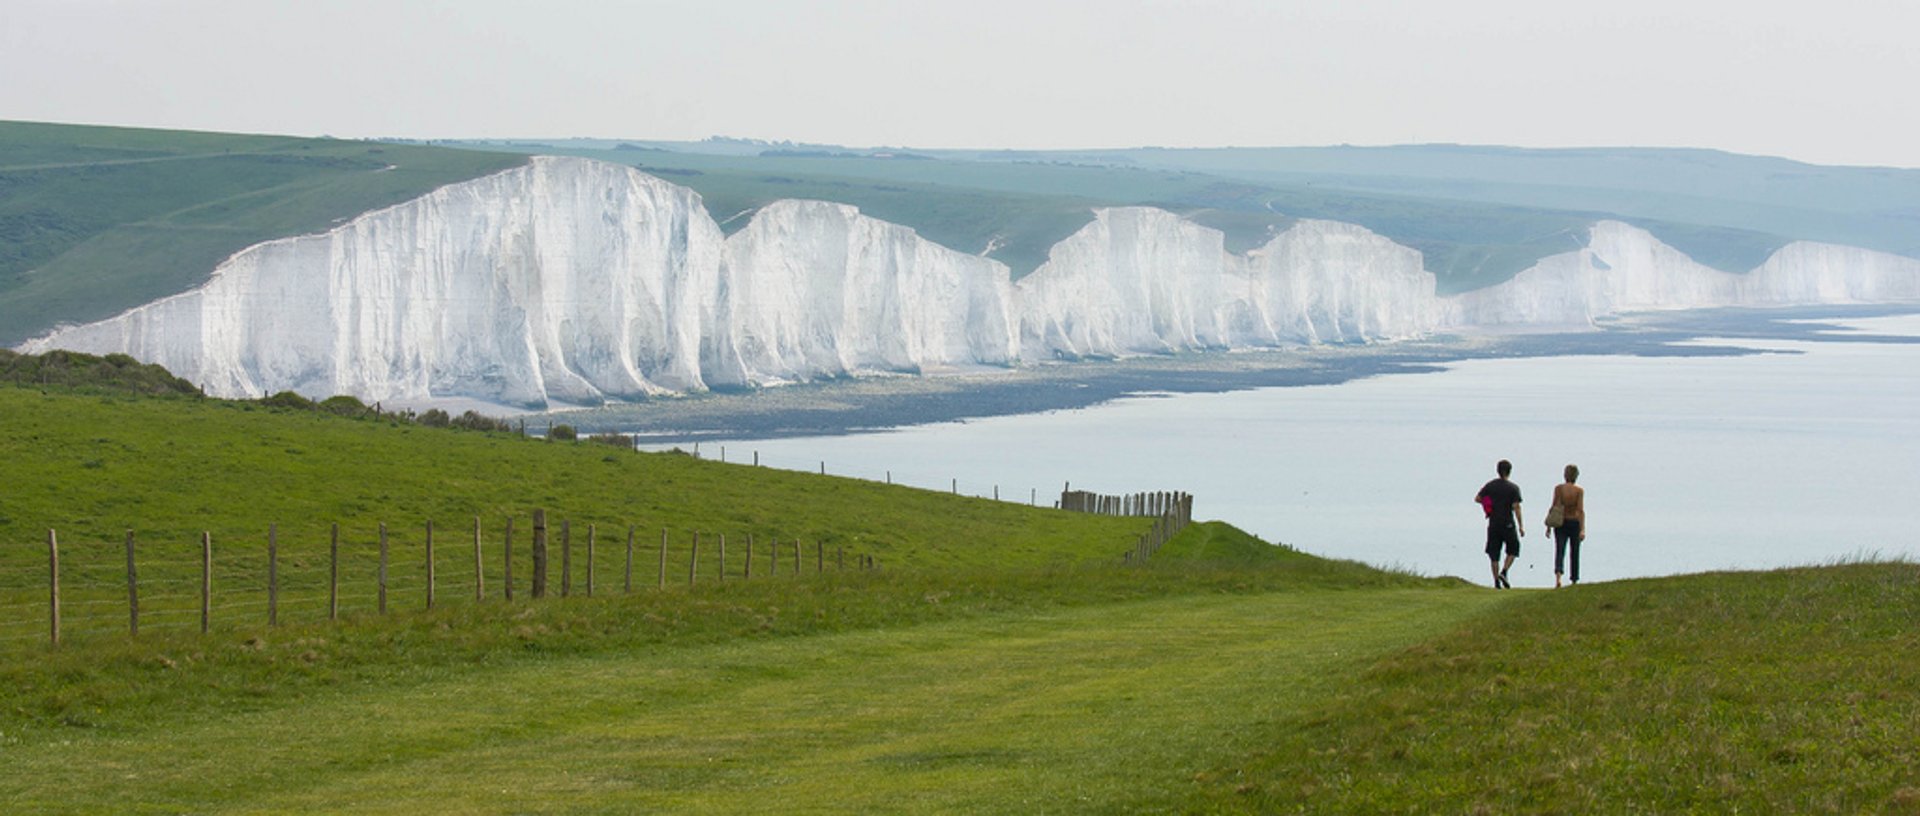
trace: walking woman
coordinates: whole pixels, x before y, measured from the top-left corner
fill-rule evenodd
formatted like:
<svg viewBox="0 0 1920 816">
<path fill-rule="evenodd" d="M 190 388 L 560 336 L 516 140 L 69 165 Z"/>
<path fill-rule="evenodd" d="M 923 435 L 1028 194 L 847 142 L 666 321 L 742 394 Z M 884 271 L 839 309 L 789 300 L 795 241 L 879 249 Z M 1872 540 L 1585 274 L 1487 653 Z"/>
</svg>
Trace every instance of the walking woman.
<svg viewBox="0 0 1920 816">
<path fill-rule="evenodd" d="M 1576 484 L 1579 473 L 1577 465 L 1569 464 L 1564 469 L 1564 483 L 1557 485 L 1553 492 L 1547 525 L 1552 531 L 1555 543 L 1554 571 L 1556 588 L 1560 588 L 1567 555 L 1571 549 L 1571 583 L 1577 584 L 1580 576 L 1580 545 L 1586 534 L 1584 507 L 1584 489 Z M 1557 513 L 1559 517 L 1557 526 L 1552 517 Z"/>
</svg>

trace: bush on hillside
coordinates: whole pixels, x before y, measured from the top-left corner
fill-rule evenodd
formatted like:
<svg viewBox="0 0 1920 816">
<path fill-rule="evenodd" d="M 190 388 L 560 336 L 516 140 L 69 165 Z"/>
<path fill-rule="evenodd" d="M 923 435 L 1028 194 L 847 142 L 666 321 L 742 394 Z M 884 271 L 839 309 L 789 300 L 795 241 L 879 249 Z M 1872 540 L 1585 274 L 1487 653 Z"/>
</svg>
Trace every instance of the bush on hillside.
<svg viewBox="0 0 1920 816">
<path fill-rule="evenodd" d="M 615 433 L 597 433 L 591 435 L 587 438 L 589 442 L 603 444 L 616 447 L 627 448 L 632 446 L 632 439 L 626 435 Z"/>
<path fill-rule="evenodd" d="M 482 415 L 470 409 L 450 422 L 453 427 L 469 430 L 500 432 L 512 432 L 514 429 L 508 421 Z"/>
<path fill-rule="evenodd" d="M 189 381 L 175 376 L 162 366 L 142 363 L 125 354 L 99 356 L 63 350 L 53 350 L 41 355 L 21 354 L 0 348 L 0 379 L 24 385 L 53 385 L 84 389 L 116 391 L 153 395 L 203 396 L 201 390 Z"/>
<path fill-rule="evenodd" d="M 313 410 L 317 407 L 315 402 L 297 393 L 290 391 L 282 391 L 261 399 L 259 403 L 267 407 L 284 408 L 302 410 Z"/>
<path fill-rule="evenodd" d="M 577 431 L 573 426 L 565 424 L 553 425 L 548 434 L 550 440 L 565 441 L 575 441 L 578 437 Z"/>
<path fill-rule="evenodd" d="M 451 425 L 452 419 L 448 413 L 442 409 L 434 408 L 426 411 L 418 416 L 417 421 L 421 425 L 429 427 L 447 427 Z"/>
<path fill-rule="evenodd" d="M 325 412 L 348 417 L 366 417 L 374 412 L 358 398 L 346 395 L 336 395 L 327 398 L 318 404 L 318 408 Z"/>
</svg>

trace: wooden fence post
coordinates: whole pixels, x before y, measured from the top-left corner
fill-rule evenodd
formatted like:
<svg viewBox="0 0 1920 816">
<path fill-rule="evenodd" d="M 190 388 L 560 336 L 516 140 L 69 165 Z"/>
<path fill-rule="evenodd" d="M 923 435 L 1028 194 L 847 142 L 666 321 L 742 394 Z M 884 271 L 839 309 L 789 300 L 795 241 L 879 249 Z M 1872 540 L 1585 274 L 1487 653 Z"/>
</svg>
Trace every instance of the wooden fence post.
<svg viewBox="0 0 1920 816">
<path fill-rule="evenodd" d="M 662 532 L 659 559 L 659 588 L 663 590 L 666 588 L 667 574 L 667 553 L 669 537 L 669 532 L 668 528 L 663 527 Z"/>
<path fill-rule="evenodd" d="M 793 543 L 794 563 L 794 573 L 797 577 L 802 571 L 802 558 L 801 543 L 800 539 L 796 538 Z"/>
<path fill-rule="evenodd" d="M 329 594 L 329 620 L 337 620 L 338 613 L 338 523 L 331 524 L 330 547 Z"/>
<path fill-rule="evenodd" d="M 430 610 L 435 606 L 435 583 L 436 575 L 434 559 L 434 552 L 433 523 L 429 519 L 426 523 L 425 535 L 426 575 L 426 607 Z"/>
<path fill-rule="evenodd" d="M 379 543 L 377 580 L 378 588 L 378 614 L 383 615 L 387 614 L 387 569 L 389 554 L 389 546 L 387 530 L 385 525 L 382 521 L 379 525 Z"/>
<path fill-rule="evenodd" d="M 696 585 L 697 571 L 697 561 L 699 541 L 699 532 L 695 531 L 692 535 L 692 541 L 690 553 L 689 570 L 689 587 Z"/>
<path fill-rule="evenodd" d="M 49 528 L 47 537 L 49 558 L 49 569 L 50 581 L 49 585 L 50 643 L 52 647 L 58 647 L 60 643 L 61 617 L 60 611 L 59 568 L 57 537 L 56 530 Z"/>
<path fill-rule="evenodd" d="M 513 558 L 512 560 L 511 540 L 513 528 L 513 519 L 510 515 L 506 521 L 503 542 L 503 599 L 509 602 L 513 600 L 514 585 L 512 570 Z"/>
<path fill-rule="evenodd" d="M 536 599 L 543 598 L 546 592 L 547 570 L 547 535 L 545 514 L 543 509 L 536 509 L 533 513 L 532 567 L 533 571 L 531 596 Z"/>
<path fill-rule="evenodd" d="M 210 532 L 203 531 L 202 540 L 201 630 L 203 634 L 209 631 L 210 627 L 211 599 L 211 578 L 212 552 Z"/>
<path fill-rule="evenodd" d="M 571 554 L 570 531 L 570 520 L 563 519 L 560 534 L 562 557 L 562 573 L 560 587 L 560 596 L 564 598 L 570 596 L 571 582 Z"/>
<path fill-rule="evenodd" d="M 630 524 L 626 543 L 623 590 L 629 595 L 632 591 L 632 570 L 635 534 L 635 527 Z"/>
<path fill-rule="evenodd" d="M 591 598 L 594 593 L 594 563 L 596 536 L 596 525 L 590 522 L 588 531 L 586 549 L 585 579 L 586 595 Z"/>
<path fill-rule="evenodd" d="M 746 555 L 743 579 L 750 580 L 752 575 L 753 551 L 753 538 L 751 533 L 748 533 L 746 540 Z"/>
<path fill-rule="evenodd" d="M 480 517 L 476 515 L 473 521 L 473 557 L 475 584 L 475 602 L 483 601 L 485 596 L 484 589 L 484 574 L 482 566 L 482 553 L 481 542 L 482 530 Z"/>
<path fill-rule="evenodd" d="M 278 588 L 277 575 L 277 524 L 270 524 L 268 540 L 268 598 L 269 626 L 278 626 L 277 615 Z"/>
<path fill-rule="evenodd" d="M 125 545 L 127 561 L 127 580 L 129 607 L 129 636 L 137 636 L 139 619 L 137 581 L 135 562 L 135 539 L 134 530 L 126 530 Z"/>
</svg>

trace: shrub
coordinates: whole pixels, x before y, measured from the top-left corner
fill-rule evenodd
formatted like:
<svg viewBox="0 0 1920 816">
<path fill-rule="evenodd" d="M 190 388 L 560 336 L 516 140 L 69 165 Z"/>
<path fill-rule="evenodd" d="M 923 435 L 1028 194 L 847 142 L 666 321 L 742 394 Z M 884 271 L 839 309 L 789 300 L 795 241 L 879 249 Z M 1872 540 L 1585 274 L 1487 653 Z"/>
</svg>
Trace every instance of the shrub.
<svg viewBox="0 0 1920 816">
<path fill-rule="evenodd" d="M 616 447 L 627 448 L 632 446 L 632 441 L 626 434 L 610 433 L 597 433 L 588 437 L 588 441 Z"/>
<path fill-rule="evenodd" d="M 505 420 L 488 417 L 480 414 L 475 411 L 469 410 L 451 421 L 451 426 L 468 430 L 511 432 L 513 427 Z"/>
<path fill-rule="evenodd" d="M 261 399 L 259 403 L 267 407 L 296 409 L 301 410 L 312 410 L 316 409 L 316 403 L 293 391 L 282 391 Z"/>
<path fill-rule="evenodd" d="M 366 416 L 372 413 L 371 409 L 358 399 L 347 395 L 336 395 L 323 400 L 318 404 L 318 408 L 323 411 L 341 416 L 358 417 Z"/>
<path fill-rule="evenodd" d="M 452 417 L 442 409 L 434 408 L 426 411 L 418 416 L 417 420 L 419 424 L 429 427 L 443 428 L 451 425 Z"/>
<path fill-rule="evenodd" d="M 551 427 L 548 435 L 550 440 L 565 441 L 575 441 L 578 437 L 577 431 L 573 426 L 565 424 L 559 424 Z"/>
</svg>

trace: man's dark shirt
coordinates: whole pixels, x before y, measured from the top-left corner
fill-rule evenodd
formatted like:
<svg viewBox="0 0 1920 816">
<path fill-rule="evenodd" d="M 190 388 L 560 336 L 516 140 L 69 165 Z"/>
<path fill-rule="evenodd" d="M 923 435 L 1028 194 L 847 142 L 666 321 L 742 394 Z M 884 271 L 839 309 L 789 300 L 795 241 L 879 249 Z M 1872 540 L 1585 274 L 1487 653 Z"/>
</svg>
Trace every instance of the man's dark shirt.
<svg viewBox="0 0 1920 816">
<path fill-rule="evenodd" d="M 1504 478 L 1496 478 L 1482 487 L 1476 496 L 1476 500 L 1483 496 L 1491 499 L 1492 507 L 1488 522 L 1490 529 L 1512 527 L 1514 523 L 1513 506 L 1522 503 L 1521 493 L 1516 483 Z"/>
</svg>

